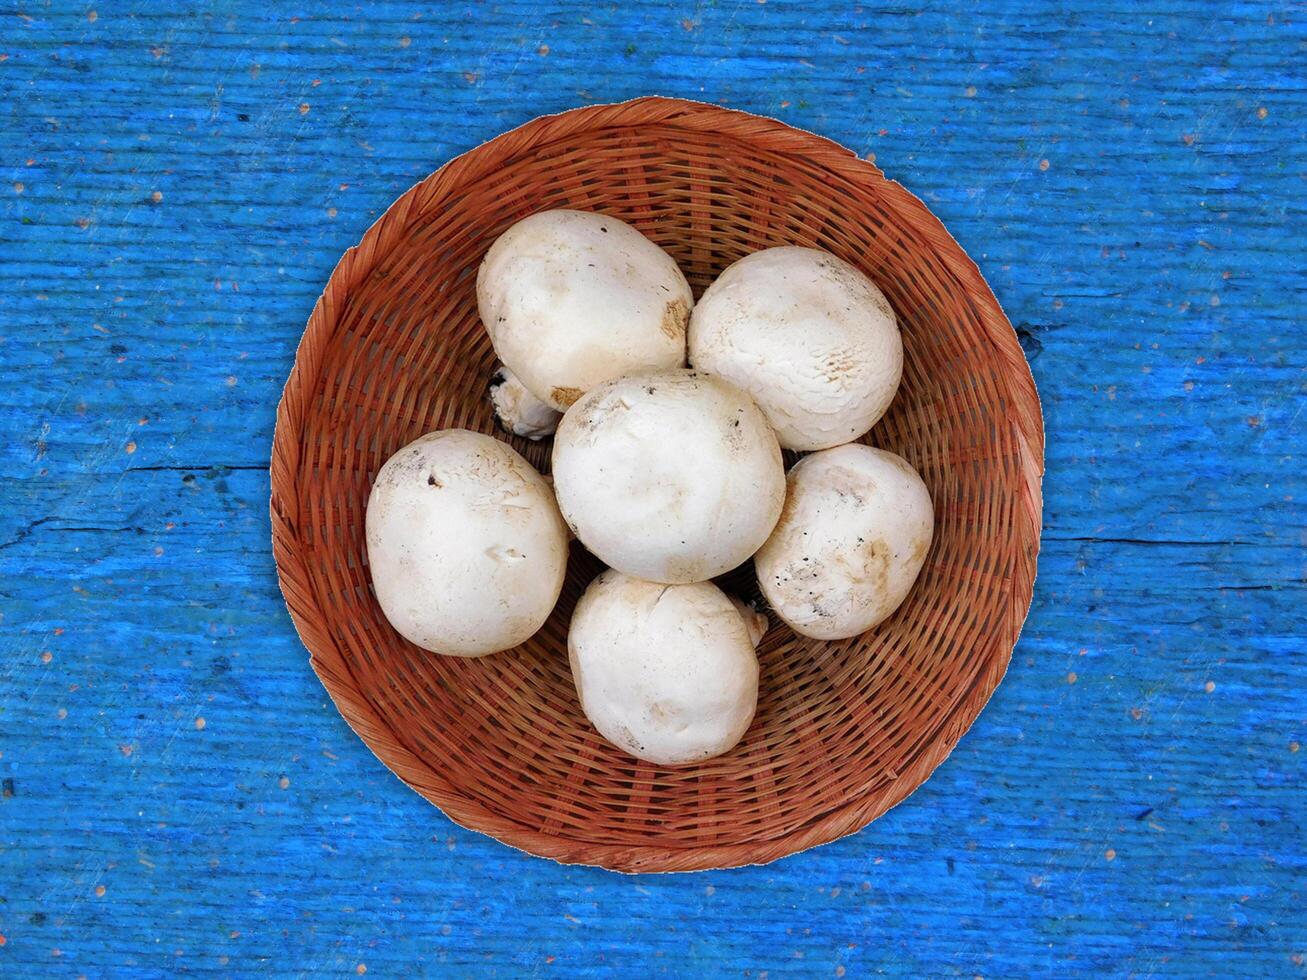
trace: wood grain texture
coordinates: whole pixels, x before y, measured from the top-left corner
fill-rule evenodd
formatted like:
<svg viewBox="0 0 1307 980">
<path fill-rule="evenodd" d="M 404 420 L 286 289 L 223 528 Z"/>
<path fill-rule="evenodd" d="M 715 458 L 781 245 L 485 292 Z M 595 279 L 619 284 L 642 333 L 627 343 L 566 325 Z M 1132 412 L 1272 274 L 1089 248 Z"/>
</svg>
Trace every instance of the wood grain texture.
<svg viewBox="0 0 1307 980">
<path fill-rule="evenodd" d="M 1134 974 L 1303 975 L 1306 952 L 1303 743 L 1307 740 L 1302 433 L 1307 285 L 1303 274 L 1307 102 L 1302 11 L 1276 4 L 991 4 L 977 17 L 917 3 L 822 9 L 786 1 L 543 7 L 516 0 L 491 6 L 374 4 L 331 17 L 237 1 L 179 14 L 151 4 L 12 7 L 0 25 L 0 279 L 0 819 L 0 973 L 11 975 L 201 972 L 547 975 L 644 968 L 655 974 Z M 531 859 L 454 826 L 386 773 L 329 706 L 284 613 L 269 555 L 266 469 L 274 408 L 308 310 L 335 262 L 396 195 L 449 157 L 539 113 L 651 92 L 703 99 L 780 117 L 868 154 L 928 203 L 979 264 L 1022 336 L 1043 398 L 1048 442 L 1043 551 L 1034 607 L 1008 676 L 980 720 L 927 785 L 864 833 L 763 869 L 635 879 Z"/>
</svg>

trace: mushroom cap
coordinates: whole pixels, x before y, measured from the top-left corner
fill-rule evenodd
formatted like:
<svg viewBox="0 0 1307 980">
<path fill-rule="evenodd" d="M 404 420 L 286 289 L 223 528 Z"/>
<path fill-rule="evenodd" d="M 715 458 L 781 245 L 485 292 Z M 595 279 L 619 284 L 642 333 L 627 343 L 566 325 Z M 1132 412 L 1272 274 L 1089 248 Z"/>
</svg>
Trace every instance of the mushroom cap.
<svg viewBox="0 0 1307 980">
<path fill-rule="evenodd" d="M 721 379 L 683 368 L 629 376 L 595 387 L 569 409 L 555 433 L 552 462 L 554 487 L 563 516 L 585 546 L 608 565 L 630 575 L 665 583 L 701 582 L 745 562 L 767 538 L 780 514 L 786 488 L 780 447 L 765 418 L 747 395 Z"/>
<path fill-rule="evenodd" d="M 790 470 L 785 508 L 777 526 L 754 560 L 759 586 L 774 612 L 800 634 L 822 640 L 844 639 L 861 633 L 884 621 L 906 598 L 922 567 L 933 536 L 934 520 L 932 503 L 926 485 L 907 461 L 892 453 L 857 443 L 817 452 L 802 459 Z"/>
<path fill-rule="evenodd" d="M 756 710 L 759 668 L 747 624 L 728 597 L 713 584 L 660 585 L 609 570 L 592 582 L 576 606 L 569 630 L 568 645 L 572 674 L 584 713 L 603 737 L 637 758 L 663 765 L 677 765 L 705 760 L 733 748 L 747 730 Z"/>
<path fill-rule="evenodd" d="M 528 639 L 548 618 L 562 589 L 568 549 L 567 531 L 547 483 L 520 454 L 494 438 L 459 428 L 429 433 L 397 451 L 378 472 L 368 500 L 366 515 L 367 556 L 376 597 L 387 619 L 402 636 L 428 651 L 473 658 L 513 647 Z"/>
<path fill-rule="evenodd" d="M 689 357 L 693 367 L 722 376 L 750 394 L 768 418 L 783 447 L 798 450 L 817 450 L 849 442 L 866 433 L 887 410 L 898 388 L 903 364 L 902 342 L 894 313 L 883 293 L 855 267 L 833 255 L 812 248 L 778 247 L 752 253 L 729 266 L 705 292 L 693 310 L 689 330 Z"/>
<path fill-rule="evenodd" d="M 565 411 L 581 394 L 600 383 L 639 370 L 678 367 L 685 363 L 686 329 L 694 297 L 674 259 L 630 225 L 607 215 L 569 210 L 539 212 L 514 224 L 493 243 L 477 273 L 478 310 L 500 359 L 534 396 L 558 411 Z"/>
</svg>

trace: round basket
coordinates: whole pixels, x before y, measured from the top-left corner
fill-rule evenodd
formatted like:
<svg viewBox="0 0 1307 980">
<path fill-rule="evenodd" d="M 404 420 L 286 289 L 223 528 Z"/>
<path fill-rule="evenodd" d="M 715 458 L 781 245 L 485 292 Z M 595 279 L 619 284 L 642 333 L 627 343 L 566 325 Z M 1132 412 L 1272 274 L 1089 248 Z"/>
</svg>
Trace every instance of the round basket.
<svg viewBox="0 0 1307 980">
<path fill-rule="evenodd" d="M 678 871 L 763 863 L 853 833 L 902 800 L 928 777 L 972 723 L 1003 676 L 1031 600 L 1041 520 L 1042 420 L 1034 383 L 1013 331 L 976 267 L 920 201 L 845 148 L 769 119 L 682 100 L 646 98 L 537 119 L 453 160 L 403 195 L 341 259 L 312 312 L 278 411 L 271 466 L 273 548 L 285 600 L 317 673 L 346 720 L 387 767 L 456 822 L 538 856 L 626 871 Z M 776 621 L 760 647 L 761 687 L 756 721 L 735 750 L 698 766 L 670 769 L 640 762 L 604 742 L 581 714 L 570 675 L 565 634 L 575 601 L 601 566 L 574 544 L 565 588 L 553 616 L 529 643 L 477 661 L 431 655 L 405 642 L 386 622 L 371 592 L 363 538 L 365 506 L 372 478 L 393 451 L 428 430 L 463 427 L 504 437 L 545 473 L 550 448 L 499 434 L 486 395 L 496 357 L 475 308 L 475 270 L 490 244 L 512 223 L 533 212 L 562 207 L 605 212 L 632 223 L 676 258 L 698 294 L 726 265 L 752 251 L 785 243 L 820 247 L 853 263 L 878 283 L 897 311 L 906 349 L 899 397 L 867 441 L 902 454 L 920 471 L 937 509 L 935 539 L 923 572 L 903 607 L 878 629 L 850 641 L 804 640 Z"/>
</svg>

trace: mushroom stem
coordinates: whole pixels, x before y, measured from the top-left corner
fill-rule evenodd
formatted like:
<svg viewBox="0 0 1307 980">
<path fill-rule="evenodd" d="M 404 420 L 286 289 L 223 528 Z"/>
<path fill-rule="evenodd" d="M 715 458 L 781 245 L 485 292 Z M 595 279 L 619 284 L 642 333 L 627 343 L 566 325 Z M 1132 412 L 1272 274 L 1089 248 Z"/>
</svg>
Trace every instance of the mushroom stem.
<svg viewBox="0 0 1307 980">
<path fill-rule="evenodd" d="M 489 387 L 490 399 L 500 425 L 509 433 L 537 441 L 553 434 L 562 416 L 550 406 L 530 393 L 515 375 L 506 367 L 501 365 L 492 376 Z"/>
</svg>

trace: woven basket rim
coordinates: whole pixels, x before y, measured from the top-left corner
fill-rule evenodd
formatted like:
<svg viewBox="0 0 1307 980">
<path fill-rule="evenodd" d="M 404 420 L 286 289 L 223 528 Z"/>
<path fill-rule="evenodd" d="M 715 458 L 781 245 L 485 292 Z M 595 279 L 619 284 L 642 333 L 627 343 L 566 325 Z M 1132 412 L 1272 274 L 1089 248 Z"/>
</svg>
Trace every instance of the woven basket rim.
<svg viewBox="0 0 1307 980">
<path fill-rule="evenodd" d="M 874 165 L 831 140 L 771 118 L 686 99 L 648 96 L 617 103 L 592 105 L 538 117 L 457 156 L 403 193 L 338 261 L 311 312 L 277 410 L 270 463 L 272 546 L 282 593 L 297 633 L 309 652 L 311 666 L 347 723 L 386 767 L 456 823 L 536 856 L 630 872 L 708 870 L 765 863 L 856 832 L 906 798 L 929 777 L 975 720 L 1003 678 L 1032 600 L 1041 525 L 1044 434 L 1042 412 L 1033 377 L 1014 330 L 978 268 L 924 203 Z M 381 244 L 459 185 L 470 172 L 486 172 L 511 159 L 585 130 L 656 123 L 709 132 L 728 140 L 768 139 L 770 151 L 793 155 L 824 167 L 857 184 L 874 185 L 887 207 L 907 217 L 929 242 L 972 306 L 996 355 L 1003 361 L 1023 474 L 1017 518 L 1031 547 L 1029 578 L 1012 582 L 1010 636 L 996 670 L 978 672 L 973 684 L 938 721 L 935 737 L 925 741 L 916 759 L 886 789 L 867 793 L 783 835 L 718 846 L 608 845 L 540 832 L 484 809 L 408 748 L 360 688 L 330 634 L 305 563 L 305 548 L 299 533 L 300 500 L 297 479 L 306 410 L 322 382 L 320 351 L 330 340 L 352 290 L 368 278 L 387 253 Z"/>
</svg>

